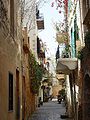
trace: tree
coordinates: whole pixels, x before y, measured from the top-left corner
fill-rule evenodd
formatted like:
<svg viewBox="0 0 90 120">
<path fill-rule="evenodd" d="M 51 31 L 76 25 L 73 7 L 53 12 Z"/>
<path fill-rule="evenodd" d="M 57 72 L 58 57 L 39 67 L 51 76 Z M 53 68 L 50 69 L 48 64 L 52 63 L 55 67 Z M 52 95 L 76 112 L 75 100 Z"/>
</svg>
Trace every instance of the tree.
<svg viewBox="0 0 90 120">
<path fill-rule="evenodd" d="M 36 8 L 38 8 L 45 4 L 48 0 L 21 0 L 20 4 L 21 8 L 21 13 L 22 23 L 23 27 L 25 25 L 28 29 L 29 31 L 35 28 L 35 24 L 32 24 L 35 22 L 36 18 L 36 11 L 37 13 Z"/>
<path fill-rule="evenodd" d="M 34 56 L 30 51 L 29 56 L 29 77 L 30 81 L 31 89 L 33 93 L 38 94 L 39 89 L 41 82 L 44 72 L 43 68 L 39 65 Z"/>
</svg>

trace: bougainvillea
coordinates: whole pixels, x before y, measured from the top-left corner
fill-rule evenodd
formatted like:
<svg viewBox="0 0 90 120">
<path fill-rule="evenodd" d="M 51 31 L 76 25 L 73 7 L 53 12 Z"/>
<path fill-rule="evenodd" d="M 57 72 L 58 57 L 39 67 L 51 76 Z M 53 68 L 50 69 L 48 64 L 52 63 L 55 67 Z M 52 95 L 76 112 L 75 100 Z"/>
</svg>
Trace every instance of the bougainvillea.
<svg viewBox="0 0 90 120">
<path fill-rule="evenodd" d="M 55 7 L 59 14 L 62 14 L 63 12 L 64 16 L 62 24 L 62 27 L 66 27 L 67 25 L 66 26 L 67 22 L 68 6 L 68 0 L 55 0 L 51 3 L 51 7 Z"/>
<path fill-rule="evenodd" d="M 68 0 L 55 0 L 51 3 L 51 7 L 56 7 L 56 10 L 60 11 L 58 12 L 61 13 L 64 7 L 65 10 L 67 14 L 68 2 Z"/>
</svg>

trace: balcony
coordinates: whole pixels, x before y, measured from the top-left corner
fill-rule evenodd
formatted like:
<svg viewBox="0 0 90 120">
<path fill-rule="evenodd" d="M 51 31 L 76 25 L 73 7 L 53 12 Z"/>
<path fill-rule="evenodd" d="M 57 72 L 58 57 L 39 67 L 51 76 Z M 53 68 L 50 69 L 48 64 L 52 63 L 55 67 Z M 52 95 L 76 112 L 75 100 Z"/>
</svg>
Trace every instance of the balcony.
<svg viewBox="0 0 90 120">
<path fill-rule="evenodd" d="M 76 69 L 78 65 L 78 63 L 77 58 L 59 58 L 57 62 L 56 71 L 57 74 L 63 73 L 64 74 L 70 74 L 71 72 L 72 71 Z"/>
<path fill-rule="evenodd" d="M 84 1 L 83 4 L 83 23 L 87 25 L 88 24 L 90 24 L 90 1 L 88 0 L 82 0 Z"/>
<path fill-rule="evenodd" d="M 43 14 L 38 14 L 40 13 L 36 14 L 37 27 L 39 31 L 40 30 L 44 29 L 44 19 Z"/>
</svg>

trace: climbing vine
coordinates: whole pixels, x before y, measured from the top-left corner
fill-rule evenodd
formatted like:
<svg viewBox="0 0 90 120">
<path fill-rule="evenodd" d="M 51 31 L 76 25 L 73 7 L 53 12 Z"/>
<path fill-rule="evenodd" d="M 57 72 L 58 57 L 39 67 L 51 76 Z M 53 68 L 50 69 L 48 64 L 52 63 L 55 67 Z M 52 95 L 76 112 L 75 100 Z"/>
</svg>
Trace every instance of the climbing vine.
<svg viewBox="0 0 90 120">
<path fill-rule="evenodd" d="M 39 88 L 43 75 L 43 70 L 40 66 L 36 60 L 34 55 L 30 52 L 29 55 L 29 74 L 31 87 L 31 91 L 36 94 L 38 94 Z"/>
</svg>

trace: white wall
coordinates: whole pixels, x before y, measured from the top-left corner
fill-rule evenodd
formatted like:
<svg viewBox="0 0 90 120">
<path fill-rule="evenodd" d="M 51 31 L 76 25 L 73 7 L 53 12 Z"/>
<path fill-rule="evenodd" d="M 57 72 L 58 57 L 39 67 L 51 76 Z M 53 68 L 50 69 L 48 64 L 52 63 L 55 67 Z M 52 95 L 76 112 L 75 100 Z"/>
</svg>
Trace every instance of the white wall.
<svg viewBox="0 0 90 120">
<path fill-rule="evenodd" d="M 37 33 L 38 33 L 37 29 L 36 16 L 36 0 L 32 0 L 30 1 L 30 0 L 26 0 L 26 3 L 29 1 L 29 2 L 26 6 L 25 4 L 25 9 L 28 9 L 26 13 L 25 11 L 23 26 L 26 26 L 28 29 L 28 35 L 30 38 L 30 43 L 29 41 L 30 45 L 30 48 L 31 50 L 34 54 L 37 59 Z"/>
</svg>

